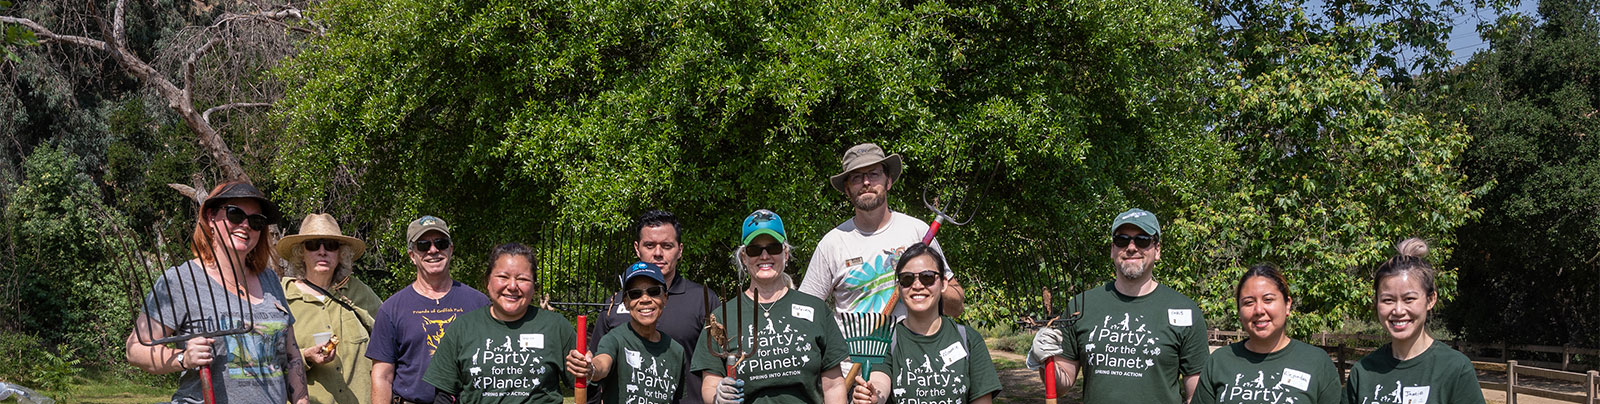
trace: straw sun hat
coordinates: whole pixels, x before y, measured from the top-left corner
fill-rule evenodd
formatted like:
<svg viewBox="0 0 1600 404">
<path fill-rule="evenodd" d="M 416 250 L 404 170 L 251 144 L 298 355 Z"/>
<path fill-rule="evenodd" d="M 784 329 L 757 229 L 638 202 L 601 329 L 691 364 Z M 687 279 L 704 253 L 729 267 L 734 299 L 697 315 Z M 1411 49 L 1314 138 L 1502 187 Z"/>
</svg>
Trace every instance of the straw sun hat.
<svg viewBox="0 0 1600 404">
<path fill-rule="evenodd" d="M 301 246 L 302 242 L 318 239 L 329 239 L 336 240 L 342 244 L 341 248 L 347 246 L 353 248 L 353 259 L 359 259 L 363 254 L 367 246 L 362 240 L 356 238 L 343 235 L 336 220 L 329 214 L 312 214 L 305 217 L 300 226 L 300 233 L 284 237 L 276 244 L 276 249 L 279 256 L 288 259 L 295 248 Z"/>
</svg>

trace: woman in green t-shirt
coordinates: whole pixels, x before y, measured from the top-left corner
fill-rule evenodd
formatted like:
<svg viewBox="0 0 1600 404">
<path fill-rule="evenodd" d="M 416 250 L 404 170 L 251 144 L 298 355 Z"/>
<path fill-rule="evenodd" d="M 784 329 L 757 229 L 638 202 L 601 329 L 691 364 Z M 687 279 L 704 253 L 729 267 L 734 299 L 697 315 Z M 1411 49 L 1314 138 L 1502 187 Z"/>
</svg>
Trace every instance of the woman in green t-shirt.
<svg viewBox="0 0 1600 404">
<path fill-rule="evenodd" d="M 1485 402 L 1472 364 L 1466 356 L 1437 341 L 1426 332 L 1428 313 L 1437 302 L 1433 268 L 1423 257 L 1428 251 L 1427 243 L 1413 237 L 1396 245 L 1399 254 L 1379 265 L 1374 277 L 1375 307 L 1378 319 L 1390 336 L 1391 341 L 1360 360 L 1351 368 L 1343 402 L 1347 404 L 1390 403 L 1421 404 L 1480 404 Z"/>
<path fill-rule="evenodd" d="M 846 395 L 840 364 L 849 357 L 843 337 L 828 305 L 818 298 L 793 290 L 793 280 L 783 271 L 791 253 L 781 217 L 763 208 L 754 212 L 742 221 L 741 239 L 744 245 L 732 254 L 734 263 L 749 276 L 749 287 L 720 306 L 724 309 L 714 313 L 700 339 L 707 342 L 708 348 L 695 350 L 690 370 L 703 374 L 701 396 L 707 403 L 728 404 L 744 402 L 755 404 L 843 403 Z M 726 342 L 719 341 L 711 332 L 716 325 L 724 325 Z"/>
<path fill-rule="evenodd" d="M 1286 280 L 1278 267 L 1270 264 L 1258 264 L 1248 269 L 1239 280 L 1235 290 L 1237 315 L 1248 336 L 1247 340 L 1226 346 L 1212 353 L 1201 372 L 1194 404 L 1267 404 L 1271 403 L 1336 404 L 1340 401 L 1340 375 L 1325 351 L 1309 344 L 1294 340 L 1287 335 L 1287 322 L 1293 302 Z"/>
<path fill-rule="evenodd" d="M 988 404 L 998 395 L 1002 387 L 997 373 L 981 335 L 966 336 L 970 330 L 941 315 L 940 301 L 946 282 L 942 274 L 946 273 L 945 263 L 939 254 L 924 244 L 917 243 L 908 247 L 898 258 L 896 271 L 897 293 L 907 309 L 906 318 L 893 326 L 893 341 L 885 367 L 873 369 L 869 383 L 858 376 L 851 398 L 853 404 L 879 404 L 891 399 L 898 404 L 923 403 L 955 403 Z"/>
</svg>

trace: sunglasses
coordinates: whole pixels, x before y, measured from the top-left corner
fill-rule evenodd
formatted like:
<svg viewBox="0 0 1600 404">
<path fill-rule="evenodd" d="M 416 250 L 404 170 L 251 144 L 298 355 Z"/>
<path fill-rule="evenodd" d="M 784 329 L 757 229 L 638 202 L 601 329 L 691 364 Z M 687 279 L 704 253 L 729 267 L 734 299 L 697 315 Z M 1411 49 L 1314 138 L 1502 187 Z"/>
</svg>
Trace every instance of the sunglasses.
<svg viewBox="0 0 1600 404">
<path fill-rule="evenodd" d="M 1113 245 L 1119 248 L 1126 248 L 1129 244 L 1131 242 L 1137 246 L 1137 248 L 1142 249 L 1148 248 L 1158 238 L 1147 234 L 1142 234 L 1135 236 L 1131 236 L 1120 234 L 1113 237 L 1112 240 Z"/>
<path fill-rule="evenodd" d="M 759 257 L 763 251 L 771 255 L 776 255 L 781 254 L 784 250 L 784 246 L 780 243 L 772 243 L 764 246 L 756 245 L 746 245 L 744 248 L 744 252 L 747 256 L 754 257 Z"/>
<path fill-rule="evenodd" d="M 233 205 L 226 205 L 224 208 L 226 218 L 229 223 L 236 225 L 248 222 L 248 227 L 253 230 L 257 231 L 261 231 L 265 229 L 269 220 L 264 214 L 247 214 L 243 209 Z"/>
<path fill-rule="evenodd" d="M 321 250 L 331 251 L 329 252 L 337 251 L 342 245 L 341 243 L 335 240 L 327 239 L 315 239 L 306 241 L 303 243 L 303 247 L 306 252 L 313 252 Z"/>
<path fill-rule="evenodd" d="M 939 280 L 939 274 L 934 271 L 924 271 L 919 273 L 913 273 L 907 272 L 898 274 L 898 282 L 901 287 L 906 288 L 911 288 L 914 284 L 920 280 L 921 284 L 925 287 L 931 287 Z"/>
<path fill-rule="evenodd" d="M 447 250 L 451 248 L 452 244 L 450 238 L 440 238 L 433 240 L 420 240 L 414 242 L 414 249 L 418 252 L 428 252 L 431 247 L 436 247 L 441 251 Z"/>
<path fill-rule="evenodd" d="M 631 289 L 626 291 L 627 300 L 635 300 L 647 295 L 651 297 L 661 297 L 664 293 L 664 288 L 661 286 L 651 286 L 651 287 L 636 289 Z"/>
</svg>

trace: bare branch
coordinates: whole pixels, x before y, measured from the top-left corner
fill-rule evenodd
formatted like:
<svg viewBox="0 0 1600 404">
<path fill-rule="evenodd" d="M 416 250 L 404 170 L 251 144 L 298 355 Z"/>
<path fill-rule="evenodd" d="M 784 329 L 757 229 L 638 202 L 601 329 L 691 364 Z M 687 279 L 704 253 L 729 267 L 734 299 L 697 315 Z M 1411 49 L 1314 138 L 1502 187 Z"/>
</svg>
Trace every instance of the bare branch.
<svg viewBox="0 0 1600 404">
<path fill-rule="evenodd" d="M 107 44 L 102 41 L 79 36 L 65 35 L 56 34 L 43 26 L 29 19 L 4 16 L 0 16 L 0 23 L 16 24 L 24 27 L 34 32 L 35 36 L 41 38 L 39 43 L 54 42 L 60 42 L 80 45 L 102 50 L 106 50 Z"/>
<path fill-rule="evenodd" d="M 231 103 L 210 108 L 204 111 L 201 115 L 203 120 L 205 120 L 209 125 L 210 121 L 209 116 L 213 113 L 239 108 L 262 108 L 271 107 L 272 103 Z"/>
<path fill-rule="evenodd" d="M 220 37 L 211 39 L 191 53 L 185 61 L 183 65 L 183 74 L 184 82 L 183 95 L 185 103 L 192 103 L 192 91 L 194 84 L 194 66 L 197 61 L 223 40 Z"/>
<path fill-rule="evenodd" d="M 117 0 L 114 11 L 112 36 L 113 46 L 120 50 L 126 47 L 125 32 L 126 25 L 125 20 L 126 0 Z"/>
</svg>

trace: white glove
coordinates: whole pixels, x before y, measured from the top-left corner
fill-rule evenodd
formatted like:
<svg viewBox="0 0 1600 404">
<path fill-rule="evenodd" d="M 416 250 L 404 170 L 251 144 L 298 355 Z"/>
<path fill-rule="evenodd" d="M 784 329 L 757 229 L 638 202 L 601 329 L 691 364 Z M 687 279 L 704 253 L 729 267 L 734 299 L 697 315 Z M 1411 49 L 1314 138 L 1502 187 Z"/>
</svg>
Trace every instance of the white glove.
<svg viewBox="0 0 1600 404">
<path fill-rule="evenodd" d="M 745 382 L 741 379 L 729 378 L 725 378 L 721 380 L 716 392 L 715 403 L 720 404 L 741 404 L 744 396 L 743 388 Z"/>
<path fill-rule="evenodd" d="M 1049 327 L 1043 327 L 1036 334 L 1034 338 L 1026 360 L 1026 366 L 1030 369 L 1037 369 L 1045 364 L 1049 358 L 1063 354 L 1063 334 L 1060 330 Z"/>
</svg>

